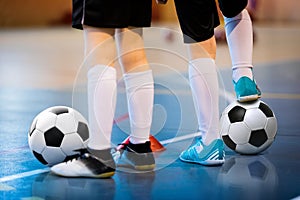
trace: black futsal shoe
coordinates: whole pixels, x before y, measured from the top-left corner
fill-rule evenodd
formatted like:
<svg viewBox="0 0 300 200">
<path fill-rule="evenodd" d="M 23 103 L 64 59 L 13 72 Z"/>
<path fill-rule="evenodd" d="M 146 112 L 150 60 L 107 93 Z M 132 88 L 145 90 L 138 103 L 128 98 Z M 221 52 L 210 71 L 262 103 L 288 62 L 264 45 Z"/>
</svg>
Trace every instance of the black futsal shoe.
<svg viewBox="0 0 300 200">
<path fill-rule="evenodd" d="M 155 161 L 152 150 L 151 149 L 151 144 L 148 140 L 147 142 L 140 144 L 132 144 L 130 141 L 129 144 L 123 144 L 124 146 L 121 150 L 121 156 L 118 162 L 118 166 L 129 167 L 139 171 L 152 171 L 155 167 Z"/>
<path fill-rule="evenodd" d="M 80 177 L 103 178 L 108 178 L 114 175 L 115 171 L 115 163 L 110 153 L 110 149 L 104 150 L 99 150 L 99 152 L 102 152 L 102 158 L 90 153 L 87 149 L 83 149 L 85 150 L 79 150 L 80 154 L 76 157 L 66 162 L 55 165 L 51 168 L 51 172 L 57 175 L 67 177 Z"/>
</svg>

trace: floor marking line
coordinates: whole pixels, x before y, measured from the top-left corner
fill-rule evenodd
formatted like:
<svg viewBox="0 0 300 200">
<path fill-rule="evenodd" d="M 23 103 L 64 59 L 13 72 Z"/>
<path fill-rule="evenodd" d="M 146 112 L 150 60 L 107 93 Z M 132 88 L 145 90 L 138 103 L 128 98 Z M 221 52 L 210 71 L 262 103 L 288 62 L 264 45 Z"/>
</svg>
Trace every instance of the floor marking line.
<svg viewBox="0 0 300 200">
<path fill-rule="evenodd" d="M 39 169 L 31 171 L 21 173 L 13 175 L 7 176 L 0 178 L 0 183 L 9 181 L 17 179 L 26 177 L 38 174 L 44 173 L 50 171 L 50 169 L 49 168 L 45 168 L 43 169 Z"/>
<path fill-rule="evenodd" d="M 289 99 L 293 100 L 292 99 L 296 100 L 300 99 L 300 94 L 296 94 L 280 93 L 264 93 L 263 91 L 262 96 L 264 98 L 279 99 Z"/>
<path fill-rule="evenodd" d="M 25 146 L 18 147 L 8 150 L 0 151 L 1 154 L 4 155 L 2 154 L 7 154 L 16 153 L 22 150 L 28 149 L 30 147 L 27 145 Z"/>
<path fill-rule="evenodd" d="M 13 187 L 5 184 L 0 183 L 0 191 L 6 191 L 17 190 Z"/>
<path fill-rule="evenodd" d="M 164 145 L 165 144 L 167 144 L 181 141 L 196 137 L 196 136 L 200 136 L 201 134 L 200 132 L 197 132 L 189 134 L 181 136 L 180 136 L 165 140 L 161 141 L 160 143 Z"/>
</svg>

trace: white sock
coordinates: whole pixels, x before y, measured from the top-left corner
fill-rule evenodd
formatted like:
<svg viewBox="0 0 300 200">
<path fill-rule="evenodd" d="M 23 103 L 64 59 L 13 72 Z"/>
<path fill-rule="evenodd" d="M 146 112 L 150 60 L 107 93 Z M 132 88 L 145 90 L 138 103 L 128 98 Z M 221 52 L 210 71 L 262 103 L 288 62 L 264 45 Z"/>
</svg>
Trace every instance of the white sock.
<svg viewBox="0 0 300 200">
<path fill-rule="evenodd" d="M 89 122 L 89 128 L 90 133 L 88 147 L 92 149 L 100 150 L 110 148 L 111 146 L 111 135 L 116 102 L 116 92 L 117 88 L 116 79 L 116 71 L 114 68 L 103 65 L 96 65 L 88 71 L 88 100 Z"/>
<path fill-rule="evenodd" d="M 232 62 L 233 76 L 233 80 L 236 82 L 240 77 L 245 76 L 250 77 L 248 78 L 253 79 L 252 70 L 253 65 L 252 64 L 253 42 L 253 35 L 252 22 L 247 10 L 245 8 L 241 13 L 234 17 L 228 18 L 224 16 L 225 26 L 226 35 Z"/>
<path fill-rule="evenodd" d="M 218 78 L 215 63 L 213 59 L 207 58 L 201 58 L 190 61 L 189 66 L 189 77 L 190 85 L 192 92 L 199 128 L 200 133 L 201 131 L 203 143 L 206 145 L 210 144 L 214 140 L 220 138 L 219 131 L 219 91 Z"/>
<path fill-rule="evenodd" d="M 126 88 L 127 95 L 128 109 L 130 121 L 131 131 L 130 138 L 130 142 L 134 144 L 143 143 L 149 141 L 150 131 L 152 120 L 153 107 L 154 91 L 154 84 L 152 72 L 151 70 L 147 70 L 149 71 L 130 73 L 124 74 L 124 80 Z"/>
<path fill-rule="evenodd" d="M 251 78 L 249 79 L 253 80 L 253 77 L 252 68 L 248 67 L 247 68 L 243 67 L 241 67 L 233 69 L 232 74 L 232 78 L 236 83 L 240 78 L 245 76 Z"/>
</svg>

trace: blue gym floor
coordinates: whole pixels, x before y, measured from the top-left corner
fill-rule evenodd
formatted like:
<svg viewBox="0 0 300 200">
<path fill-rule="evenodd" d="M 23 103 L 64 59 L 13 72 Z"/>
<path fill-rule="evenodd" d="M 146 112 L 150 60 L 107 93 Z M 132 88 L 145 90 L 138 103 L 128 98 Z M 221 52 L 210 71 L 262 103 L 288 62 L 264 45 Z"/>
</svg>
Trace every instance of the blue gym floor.
<svg viewBox="0 0 300 200">
<path fill-rule="evenodd" d="M 193 141 L 191 137 L 182 140 L 183 136 L 190 136 L 197 131 L 196 123 L 190 93 L 183 89 L 188 86 L 181 80 L 171 92 L 157 84 L 155 88 L 155 103 L 154 122 L 156 126 L 152 128 L 154 136 L 165 145 L 167 150 L 158 155 L 158 169 L 150 173 L 128 173 L 119 171 L 110 179 L 68 178 L 59 177 L 52 175 L 47 167 L 39 163 L 32 155 L 27 143 L 27 133 L 34 116 L 44 109 L 56 105 L 63 105 L 72 106 L 72 99 L 74 95 L 71 89 L 27 88 L 10 87 L 0 84 L 0 199 L 16 199 L 29 200 L 52 199 L 205 199 L 287 199 L 300 198 L 300 127 L 299 122 L 300 112 L 300 60 L 295 60 L 276 62 L 271 61 L 267 63 L 259 64 L 254 71 L 256 79 L 263 93 L 262 100 L 270 106 L 276 115 L 278 122 L 278 131 L 274 143 L 265 151 L 258 155 L 250 156 L 242 156 L 226 147 L 226 161 L 223 166 L 209 167 L 184 163 L 177 159 L 178 153 Z M 119 143 L 127 136 L 128 120 L 121 120 L 114 125 L 113 140 L 115 144 Z M 231 70 L 229 68 L 220 70 L 226 92 L 230 96 L 233 92 L 230 76 Z M 229 103 L 227 97 L 223 95 L 220 102 L 220 110 Z M 158 76 L 157 80 L 164 80 L 175 81 L 166 73 L 163 78 Z M 117 115 L 122 116 L 124 112 L 120 109 L 122 102 L 118 102 L 117 107 Z M 172 144 L 168 139 L 175 137 L 179 139 Z"/>
</svg>

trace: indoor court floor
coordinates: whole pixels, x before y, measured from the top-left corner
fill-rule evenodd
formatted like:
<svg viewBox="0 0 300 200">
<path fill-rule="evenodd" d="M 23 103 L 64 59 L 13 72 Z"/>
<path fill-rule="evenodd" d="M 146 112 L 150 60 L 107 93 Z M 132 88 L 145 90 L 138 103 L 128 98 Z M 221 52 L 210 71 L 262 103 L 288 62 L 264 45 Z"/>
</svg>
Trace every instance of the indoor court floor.
<svg viewBox="0 0 300 200">
<path fill-rule="evenodd" d="M 226 160 L 223 166 L 209 167 L 181 162 L 178 158 L 179 153 L 193 142 L 193 137 L 197 131 L 191 96 L 186 79 L 187 75 L 186 66 L 176 66 L 182 63 L 172 59 L 172 66 L 167 66 L 169 53 L 165 54 L 156 49 L 149 48 L 150 60 L 154 59 L 155 96 L 152 134 L 166 147 L 166 151 L 156 153 L 158 163 L 156 171 L 146 173 L 131 173 L 120 170 L 110 179 L 71 178 L 56 177 L 49 172 L 49 168 L 39 163 L 33 156 L 28 146 L 27 139 L 28 131 L 33 118 L 44 109 L 56 105 L 64 105 L 76 108 L 82 113 L 86 111 L 82 102 L 86 98 L 77 89 L 85 85 L 77 78 L 82 76 L 84 70 L 79 68 L 83 58 L 83 42 L 80 31 L 73 30 L 67 27 L 18 29 L 0 30 L 0 181 L 0 199 L 10 200 L 73 199 L 226 199 L 239 199 L 270 199 L 275 200 L 300 199 L 300 78 L 300 24 L 255 24 L 256 37 L 253 60 L 255 77 L 263 93 L 261 100 L 267 103 L 275 113 L 278 123 L 278 131 L 274 142 L 267 150 L 257 155 L 247 156 L 238 154 L 226 147 Z M 223 91 L 220 97 L 220 113 L 233 99 L 233 90 L 231 80 L 230 60 L 226 43 L 218 45 L 217 62 Z M 113 133 L 113 144 L 121 143 L 128 132 L 128 121 L 124 104 L 123 84 L 120 80 L 116 115 Z M 147 32 L 166 49 L 179 48 L 174 40 L 167 37 L 170 32 L 166 29 L 159 29 Z M 177 28 L 170 25 L 172 32 Z"/>
</svg>

